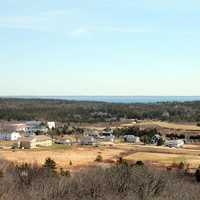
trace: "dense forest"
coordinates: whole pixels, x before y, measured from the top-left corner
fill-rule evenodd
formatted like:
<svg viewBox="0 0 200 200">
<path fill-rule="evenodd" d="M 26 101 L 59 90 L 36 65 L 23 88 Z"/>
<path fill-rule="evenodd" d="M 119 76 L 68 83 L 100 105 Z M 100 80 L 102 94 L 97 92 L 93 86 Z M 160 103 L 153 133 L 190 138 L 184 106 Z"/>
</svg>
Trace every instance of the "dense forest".
<svg viewBox="0 0 200 200">
<path fill-rule="evenodd" d="M 156 119 L 177 122 L 185 121 L 198 122 L 200 121 L 200 101 L 190 102 L 169 102 L 157 103 L 141 104 L 137 103 L 131 104 L 114 103 L 96 102 L 77 101 L 57 100 L 33 99 L 28 99 L 0 98 L 0 120 L 51 120 L 63 122 L 96 122 L 115 121 L 121 118 L 136 119 Z"/>
</svg>

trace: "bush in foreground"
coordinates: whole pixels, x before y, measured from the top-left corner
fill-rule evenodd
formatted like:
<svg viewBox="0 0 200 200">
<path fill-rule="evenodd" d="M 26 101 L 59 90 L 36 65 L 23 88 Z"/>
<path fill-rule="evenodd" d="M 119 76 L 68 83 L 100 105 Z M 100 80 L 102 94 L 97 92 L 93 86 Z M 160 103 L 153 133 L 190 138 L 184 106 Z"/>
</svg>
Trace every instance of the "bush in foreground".
<svg viewBox="0 0 200 200">
<path fill-rule="evenodd" d="M 97 162 L 102 162 L 103 161 L 103 157 L 100 155 L 98 155 L 95 160 Z"/>
</svg>

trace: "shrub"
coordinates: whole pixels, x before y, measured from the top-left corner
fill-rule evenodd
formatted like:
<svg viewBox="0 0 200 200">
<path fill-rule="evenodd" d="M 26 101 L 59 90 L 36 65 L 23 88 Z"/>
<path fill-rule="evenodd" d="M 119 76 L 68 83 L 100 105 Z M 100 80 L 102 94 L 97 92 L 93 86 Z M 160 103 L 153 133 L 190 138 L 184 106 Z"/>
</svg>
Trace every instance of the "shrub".
<svg viewBox="0 0 200 200">
<path fill-rule="evenodd" d="M 69 170 L 63 170 L 63 168 L 60 168 L 60 174 L 61 176 L 70 177 L 71 175 L 71 174 Z"/>
<path fill-rule="evenodd" d="M 0 170 L 0 178 L 4 176 L 4 174 L 2 170 Z"/>
<path fill-rule="evenodd" d="M 185 163 L 184 162 L 180 162 L 178 166 L 178 169 L 183 170 L 185 167 Z"/>
<path fill-rule="evenodd" d="M 140 166 L 144 166 L 144 162 L 142 161 L 137 161 L 135 164 L 135 165 Z"/>
<path fill-rule="evenodd" d="M 45 161 L 44 165 L 43 166 L 44 170 L 45 169 L 50 173 L 54 173 L 55 175 L 56 171 L 56 162 L 50 158 L 47 158 Z"/>
<path fill-rule="evenodd" d="M 71 160 L 70 159 L 69 165 L 72 166 L 73 164 Z"/>
<path fill-rule="evenodd" d="M 13 166 L 13 169 L 11 169 L 11 172 L 15 178 L 17 183 L 19 183 L 20 187 L 22 186 L 26 186 L 31 184 L 33 180 L 34 179 L 41 175 L 42 174 L 43 176 L 43 172 L 40 167 L 36 166 L 38 165 L 33 166 L 29 164 L 25 163 L 24 164 Z"/>
<path fill-rule="evenodd" d="M 100 155 L 98 155 L 95 160 L 97 162 L 102 162 L 103 161 L 103 157 Z"/>
<path fill-rule="evenodd" d="M 196 170 L 195 175 L 197 182 L 200 182 L 200 167 Z"/>
<path fill-rule="evenodd" d="M 151 144 L 151 141 L 152 137 L 147 135 L 146 134 L 143 138 L 144 145 L 145 144 Z"/>
<path fill-rule="evenodd" d="M 173 162 L 171 166 L 173 168 L 177 168 L 178 166 L 179 165 L 175 162 Z"/>
<path fill-rule="evenodd" d="M 118 161 L 117 159 L 117 164 L 122 165 L 120 164 L 124 165 L 127 165 L 128 167 L 128 162 L 121 157 L 119 157 Z"/>
<path fill-rule="evenodd" d="M 157 146 L 161 146 L 165 144 L 165 142 L 163 138 L 162 137 L 158 140 L 157 145 Z"/>
<path fill-rule="evenodd" d="M 46 168 L 56 169 L 56 162 L 50 158 L 47 158 L 45 161 L 44 165 L 42 166 Z"/>
</svg>

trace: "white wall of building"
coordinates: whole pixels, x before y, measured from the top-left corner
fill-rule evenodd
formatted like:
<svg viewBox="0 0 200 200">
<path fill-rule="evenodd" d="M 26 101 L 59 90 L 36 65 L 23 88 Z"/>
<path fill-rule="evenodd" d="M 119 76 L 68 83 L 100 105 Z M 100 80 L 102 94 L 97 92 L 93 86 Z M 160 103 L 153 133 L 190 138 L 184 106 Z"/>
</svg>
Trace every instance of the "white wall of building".
<svg viewBox="0 0 200 200">
<path fill-rule="evenodd" d="M 47 125 L 49 129 L 52 129 L 56 127 L 56 126 L 55 122 L 47 122 Z"/>
<path fill-rule="evenodd" d="M 0 133 L 0 140 L 6 140 L 13 141 L 17 140 L 21 137 L 20 133 L 16 132 L 11 132 L 13 133 Z"/>
</svg>

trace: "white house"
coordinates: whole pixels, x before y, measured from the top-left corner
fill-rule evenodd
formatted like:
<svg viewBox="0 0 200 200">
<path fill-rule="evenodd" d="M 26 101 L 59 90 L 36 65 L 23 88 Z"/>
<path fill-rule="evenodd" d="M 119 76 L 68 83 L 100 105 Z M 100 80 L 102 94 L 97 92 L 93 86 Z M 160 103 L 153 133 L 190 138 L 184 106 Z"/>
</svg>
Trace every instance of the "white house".
<svg viewBox="0 0 200 200">
<path fill-rule="evenodd" d="M 20 133 L 16 132 L 7 133 L 3 132 L 5 133 L 0 133 L 0 140 L 4 140 L 15 141 L 19 139 L 20 137 L 21 139 L 21 137 Z"/>
<path fill-rule="evenodd" d="M 56 127 L 56 126 L 55 122 L 47 122 L 47 125 L 49 129 L 52 129 Z"/>
<path fill-rule="evenodd" d="M 98 138 L 101 140 L 109 142 L 114 142 L 115 137 L 112 133 L 110 130 L 110 132 L 104 131 L 101 133 L 100 134 Z"/>
<path fill-rule="evenodd" d="M 182 140 L 169 140 L 165 142 L 165 145 L 169 147 L 172 147 L 179 148 L 183 147 L 184 143 L 184 141 Z"/>
</svg>

